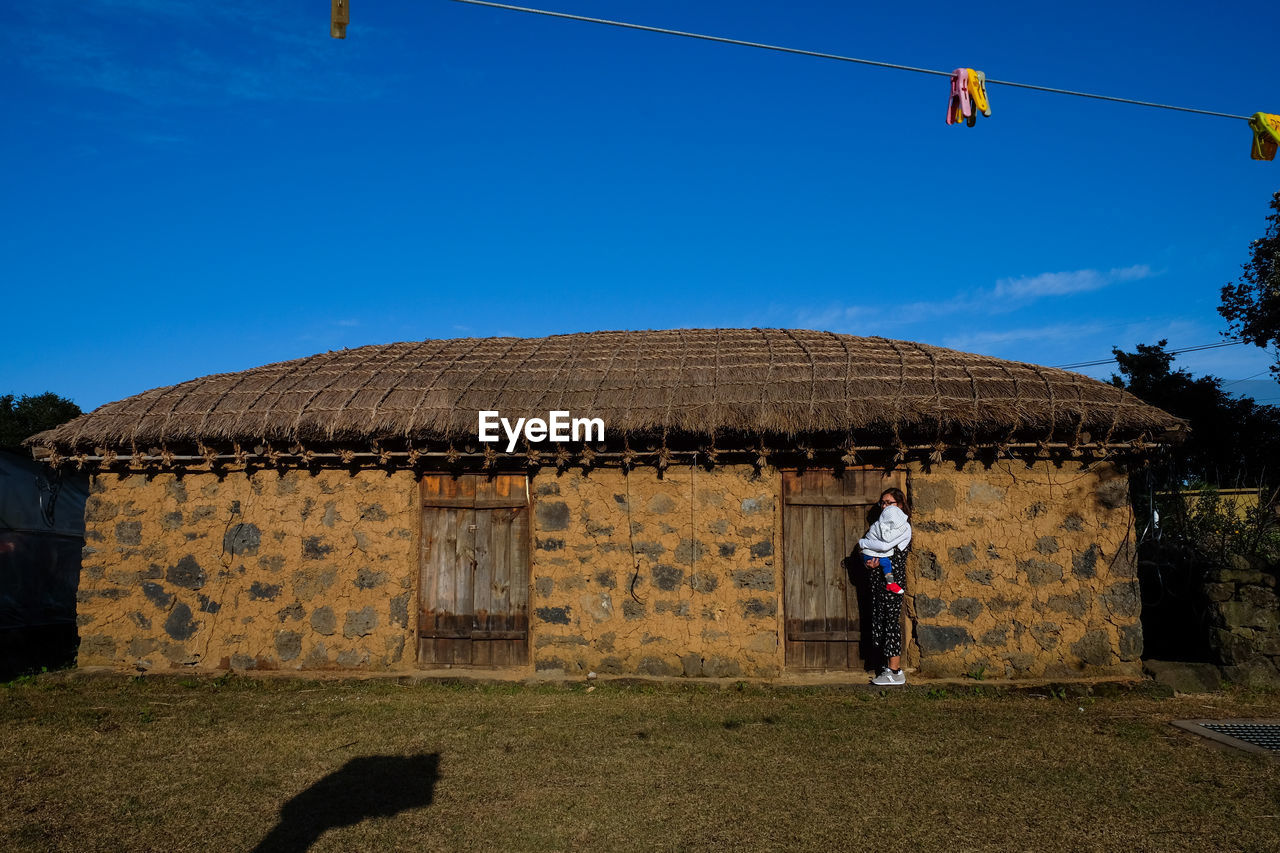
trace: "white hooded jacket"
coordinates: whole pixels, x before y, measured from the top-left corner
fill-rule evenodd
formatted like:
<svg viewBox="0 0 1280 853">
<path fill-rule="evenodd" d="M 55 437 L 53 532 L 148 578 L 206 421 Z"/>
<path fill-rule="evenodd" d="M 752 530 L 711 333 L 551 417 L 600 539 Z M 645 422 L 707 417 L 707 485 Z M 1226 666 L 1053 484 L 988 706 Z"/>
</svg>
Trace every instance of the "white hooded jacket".
<svg viewBox="0 0 1280 853">
<path fill-rule="evenodd" d="M 876 522 L 872 524 L 865 537 L 859 540 L 859 548 L 864 556 L 873 557 L 891 557 L 895 549 L 905 550 L 911 541 L 912 531 L 906 514 L 896 505 L 889 505 L 884 508 Z"/>
</svg>

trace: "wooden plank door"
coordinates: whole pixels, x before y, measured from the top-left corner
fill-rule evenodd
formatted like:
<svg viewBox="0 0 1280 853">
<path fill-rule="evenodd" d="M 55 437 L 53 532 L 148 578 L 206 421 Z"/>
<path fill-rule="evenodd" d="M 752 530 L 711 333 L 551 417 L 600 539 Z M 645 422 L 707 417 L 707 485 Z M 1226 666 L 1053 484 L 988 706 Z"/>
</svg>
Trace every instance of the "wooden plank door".
<svg viewBox="0 0 1280 853">
<path fill-rule="evenodd" d="M 832 470 L 783 471 L 783 530 L 785 661 L 788 668 L 808 670 L 864 669 L 865 661 L 861 650 L 863 625 L 860 615 L 867 607 L 863 572 L 848 560 L 868 526 L 871 512 L 885 488 L 906 488 L 905 471 L 861 467 L 845 469 L 839 476 Z"/>
<path fill-rule="evenodd" d="M 529 545 L 529 505 L 527 479 L 524 475 L 427 475 L 421 482 L 422 524 L 419 588 L 418 661 L 423 666 L 450 665 L 507 666 L 528 663 Z"/>
</svg>

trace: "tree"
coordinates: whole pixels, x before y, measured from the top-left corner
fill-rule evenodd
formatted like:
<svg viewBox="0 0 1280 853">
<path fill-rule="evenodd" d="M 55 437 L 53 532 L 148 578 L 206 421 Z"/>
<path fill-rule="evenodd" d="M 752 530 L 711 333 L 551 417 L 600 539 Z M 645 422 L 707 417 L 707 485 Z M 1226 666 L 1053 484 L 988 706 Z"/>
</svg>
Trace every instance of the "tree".
<svg viewBox="0 0 1280 853">
<path fill-rule="evenodd" d="M 1228 322 L 1228 327 L 1231 334 L 1259 347 L 1280 346 L 1280 192 L 1276 192 L 1270 203 L 1271 215 L 1267 217 L 1267 228 L 1264 236 L 1251 242 L 1251 258 L 1243 267 L 1243 273 L 1239 280 L 1222 288 L 1220 305 L 1218 311 Z M 1280 381 L 1280 352 L 1271 370 Z"/>
<path fill-rule="evenodd" d="M 1162 466 L 1162 478 L 1177 483 L 1198 480 L 1221 487 L 1246 486 L 1280 483 L 1280 408 L 1258 404 L 1250 398 L 1236 398 L 1222 390 L 1222 379 L 1212 376 L 1194 378 L 1184 369 L 1173 369 L 1174 356 L 1166 351 L 1167 339 L 1152 345 L 1138 344 L 1134 353 L 1112 348 L 1121 374 L 1112 376 L 1112 384 L 1124 388 L 1141 399 L 1189 422 L 1190 434 L 1183 444 L 1171 450 L 1168 466 Z"/>
<path fill-rule="evenodd" d="M 21 445 L 23 440 L 39 432 L 59 425 L 81 414 L 80 408 L 72 401 L 50 392 L 37 395 L 27 395 L 17 398 L 12 394 L 0 395 L 0 448 L 17 452 L 26 452 Z"/>
</svg>

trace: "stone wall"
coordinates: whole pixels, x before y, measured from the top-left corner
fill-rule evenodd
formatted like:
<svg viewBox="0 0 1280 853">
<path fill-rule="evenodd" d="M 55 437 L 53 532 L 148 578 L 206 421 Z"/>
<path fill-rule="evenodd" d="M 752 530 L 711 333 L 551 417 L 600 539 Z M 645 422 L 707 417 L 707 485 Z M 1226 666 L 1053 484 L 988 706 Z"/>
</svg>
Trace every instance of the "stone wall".
<svg viewBox="0 0 1280 853">
<path fill-rule="evenodd" d="M 1280 600 L 1277 596 L 1277 577 L 1273 571 L 1259 570 L 1238 557 L 1231 561 L 1238 564 L 1211 571 L 1204 590 L 1209 601 L 1210 645 L 1227 679 L 1238 683 L 1272 685 L 1280 684 Z"/>
<path fill-rule="evenodd" d="M 593 471 L 586 476 L 538 475 L 532 485 L 535 502 L 533 569 L 533 660 L 538 669 L 697 676 L 774 676 L 781 670 L 781 565 L 778 559 L 780 474 L 770 468 L 758 474 L 752 466 L 672 467 L 660 479 L 654 469 L 639 468 L 626 475 L 616 468 Z"/>
<path fill-rule="evenodd" d="M 81 665 L 105 664 L 133 668 L 308 668 L 396 669 L 412 665 L 417 570 L 413 559 L 418 519 L 415 479 L 411 473 L 322 471 L 318 473 L 261 471 L 248 476 L 233 471 L 221 479 L 213 474 L 94 476 L 86 512 L 86 542 L 78 600 Z"/>
<path fill-rule="evenodd" d="M 417 481 L 411 472 L 255 472 L 94 476 L 86 516 L 86 549 L 78 600 L 82 664 L 138 668 L 252 668 L 409 670 L 415 667 L 419 514 Z M 532 666 L 543 672 L 772 677 L 783 670 L 780 472 L 737 465 L 667 469 L 541 471 L 533 478 L 530 639 Z M 1142 645 L 1125 478 L 1111 467 L 1004 462 L 992 467 L 911 465 L 909 475 L 916 539 L 907 579 L 907 663 L 931 675 L 1058 676 L 1135 671 Z"/>
<path fill-rule="evenodd" d="M 1126 477 L 1112 466 L 1002 461 L 991 467 L 971 463 L 958 470 L 953 466 L 913 466 L 911 481 L 915 545 L 909 567 L 908 608 L 916 641 L 908 648 L 908 662 L 933 675 L 981 674 L 985 677 L 1066 676 L 1086 674 L 1139 673 L 1142 648 L 1140 605 Z"/>
</svg>

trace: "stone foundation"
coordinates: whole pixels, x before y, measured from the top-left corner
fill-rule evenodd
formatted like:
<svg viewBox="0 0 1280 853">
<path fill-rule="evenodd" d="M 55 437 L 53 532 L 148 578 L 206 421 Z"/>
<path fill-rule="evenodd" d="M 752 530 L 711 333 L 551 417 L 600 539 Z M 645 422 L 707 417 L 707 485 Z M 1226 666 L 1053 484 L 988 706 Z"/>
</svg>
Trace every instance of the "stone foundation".
<svg viewBox="0 0 1280 853">
<path fill-rule="evenodd" d="M 1210 573 L 1204 589 L 1209 602 L 1210 645 L 1226 678 L 1233 682 L 1270 686 L 1280 685 L 1280 600 L 1277 596 L 1277 578 L 1274 573 L 1249 566 L 1246 561 L 1236 558 L 1242 565 L 1219 569 Z"/>
</svg>

